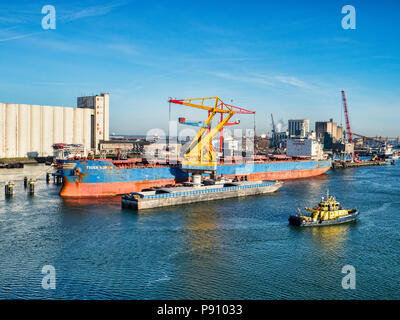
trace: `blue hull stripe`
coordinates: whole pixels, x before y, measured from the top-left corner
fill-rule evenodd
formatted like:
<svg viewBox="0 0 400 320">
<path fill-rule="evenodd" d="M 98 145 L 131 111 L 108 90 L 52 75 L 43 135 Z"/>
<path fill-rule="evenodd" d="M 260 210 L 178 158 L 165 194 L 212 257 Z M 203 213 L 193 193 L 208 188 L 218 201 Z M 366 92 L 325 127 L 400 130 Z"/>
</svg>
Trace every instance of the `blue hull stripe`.
<svg viewBox="0 0 400 320">
<path fill-rule="evenodd" d="M 143 181 L 168 179 L 183 180 L 189 177 L 189 174 L 183 171 L 179 166 L 146 168 L 133 168 L 127 169 L 115 167 L 110 161 L 98 160 L 72 160 L 64 162 L 76 162 L 75 170 L 69 169 L 63 170 L 63 175 L 71 182 L 75 182 L 78 176 L 74 174 L 74 170 L 80 171 L 80 175 L 79 182 L 84 183 L 105 183 L 124 182 Z M 273 172 L 303 170 L 309 170 L 321 168 L 330 168 L 330 160 L 313 161 L 300 161 L 274 162 L 257 164 L 235 165 L 225 165 L 217 167 L 217 175 L 238 175 L 254 173 Z"/>
</svg>

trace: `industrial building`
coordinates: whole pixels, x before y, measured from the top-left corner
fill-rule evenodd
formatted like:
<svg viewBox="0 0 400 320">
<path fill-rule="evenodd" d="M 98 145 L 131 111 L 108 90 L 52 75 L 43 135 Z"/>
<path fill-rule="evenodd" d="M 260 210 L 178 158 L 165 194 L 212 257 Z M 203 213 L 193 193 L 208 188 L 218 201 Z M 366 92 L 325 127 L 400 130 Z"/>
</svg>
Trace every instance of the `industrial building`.
<svg viewBox="0 0 400 320">
<path fill-rule="evenodd" d="M 287 148 L 286 152 L 287 156 L 292 157 L 310 157 L 314 159 L 319 159 L 323 158 L 323 151 L 321 143 L 315 138 L 315 133 L 311 133 L 307 139 L 302 139 L 304 138 L 298 139 L 299 138 L 293 139 L 287 139 Z"/>
<path fill-rule="evenodd" d="M 109 139 L 109 94 L 104 93 L 96 96 L 82 97 L 78 98 L 78 108 L 69 107 L 47 106 L 7 103 L 0 103 L 0 158 L 7 158 L 45 156 L 53 156 L 53 144 L 61 143 L 72 144 L 81 144 L 87 152 L 92 151 L 98 153 L 98 146 L 100 141 Z"/>
<path fill-rule="evenodd" d="M 330 119 L 330 121 L 317 121 L 315 124 L 315 130 L 317 138 L 321 139 L 321 142 L 324 138 L 325 133 L 328 133 L 332 138 L 334 142 L 343 139 L 343 128 L 342 126 L 338 126 L 336 122 L 333 122 L 333 119 Z"/>
<path fill-rule="evenodd" d="M 310 120 L 306 119 L 297 119 L 295 120 L 288 120 L 288 125 L 289 137 L 292 138 L 302 138 L 307 137 L 307 136 L 310 131 Z"/>
</svg>

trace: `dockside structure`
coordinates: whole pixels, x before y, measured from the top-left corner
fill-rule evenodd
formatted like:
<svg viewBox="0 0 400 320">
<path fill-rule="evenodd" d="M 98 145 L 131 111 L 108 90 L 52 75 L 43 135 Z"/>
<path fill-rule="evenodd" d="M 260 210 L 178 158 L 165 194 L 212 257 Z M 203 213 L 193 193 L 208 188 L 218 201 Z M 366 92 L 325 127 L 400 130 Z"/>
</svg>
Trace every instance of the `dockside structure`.
<svg viewBox="0 0 400 320">
<path fill-rule="evenodd" d="M 99 141 L 109 139 L 109 94 L 103 93 L 99 95 L 78 98 L 78 108 L 69 107 L 49 106 L 22 104 L 6 103 L 0 103 L 0 158 L 10 158 L 34 156 L 52 156 L 53 152 L 52 145 L 57 143 L 76 144 L 81 144 L 88 150 L 92 150 L 97 153 Z"/>
</svg>

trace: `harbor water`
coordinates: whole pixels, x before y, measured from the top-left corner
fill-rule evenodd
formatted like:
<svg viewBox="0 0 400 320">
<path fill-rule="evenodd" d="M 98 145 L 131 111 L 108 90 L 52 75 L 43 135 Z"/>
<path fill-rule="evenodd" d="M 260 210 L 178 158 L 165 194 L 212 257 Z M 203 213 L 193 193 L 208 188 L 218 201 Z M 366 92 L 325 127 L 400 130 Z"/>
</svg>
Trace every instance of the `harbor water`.
<svg viewBox="0 0 400 320">
<path fill-rule="evenodd" d="M 29 196 L 21 181 L 17 181 L 13 197 L 6 200 L 3 189 L 0 198 L 0 299 L 400 299 L 400 165 L 395 165 L 336 170 L 315 178 L 288 181 L 277 193 L 148 210 L 139 215 L 130 210 L 121 209 L 120 198 L 67 200 L 58 197 L 60 186 L 40 180 L 36 184 L 35 195 Z M 298 207 L 315 206 L 327 187 L 346 208 L 357 208 L 360 212 L 359 221 L 350 224 L 317 228 L 296 228 L 288 225 L 288 215 L 296 213 Z M 50 264 L 56 269 L 56 289 L 47 291 L 42 288 L 42 267 Z M 342 286 L 342 268 L 347 265 L 355 266 L 356 274 L 356 288 L 344 290 Z"/>
</svg>

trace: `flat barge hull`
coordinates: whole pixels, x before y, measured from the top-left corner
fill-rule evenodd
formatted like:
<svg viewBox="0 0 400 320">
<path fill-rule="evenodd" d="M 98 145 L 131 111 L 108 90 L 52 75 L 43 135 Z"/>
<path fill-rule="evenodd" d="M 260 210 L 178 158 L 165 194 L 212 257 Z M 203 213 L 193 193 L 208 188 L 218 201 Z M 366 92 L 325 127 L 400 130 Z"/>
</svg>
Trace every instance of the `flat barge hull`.
<svg viewBox="0 0 400 320">
<path fill-rule="evenodd" d="M 186 204 L 209 201 L 240 197 L 270 193 L 277 191 L 283 184 L 282 182 L 275 183 L 267 182 L 259 184 L 227 187 L 203 190 L 196 190 L 178 193 L 160 194 L 149 196 L 142 198 L 129 198 L 123 195 L 121 202 L 123 207 L 139 210 Z"/>
<path fill-rule="evenodd" d="M 67 160 L 62 163 L 64 167 L 58 172 L 63 178 L 63 186 L 60 193 L 61 197 L 72 198 L 97 197 L 112 196 L 134 192 L 139 192 L 147 188 L 164 186 L 169 184 L 173 185 L 189 180 L 189 175 L 182 170 L 180 166 L 155 166 L 124 168 L 114 165 L 112 161 L 104 160 Z M 331 165 L 330 160 L 306 160 L 296 161 L 274 161 L 262 163 L 244 164 L 225 164 L 217 167 L 217 176 L 223 176 L 229 178 L 245 178 L 249 181 L 272 180 L 283 180 L 314 177 L 322 174 L 329 170 Z"/>
</svg>

